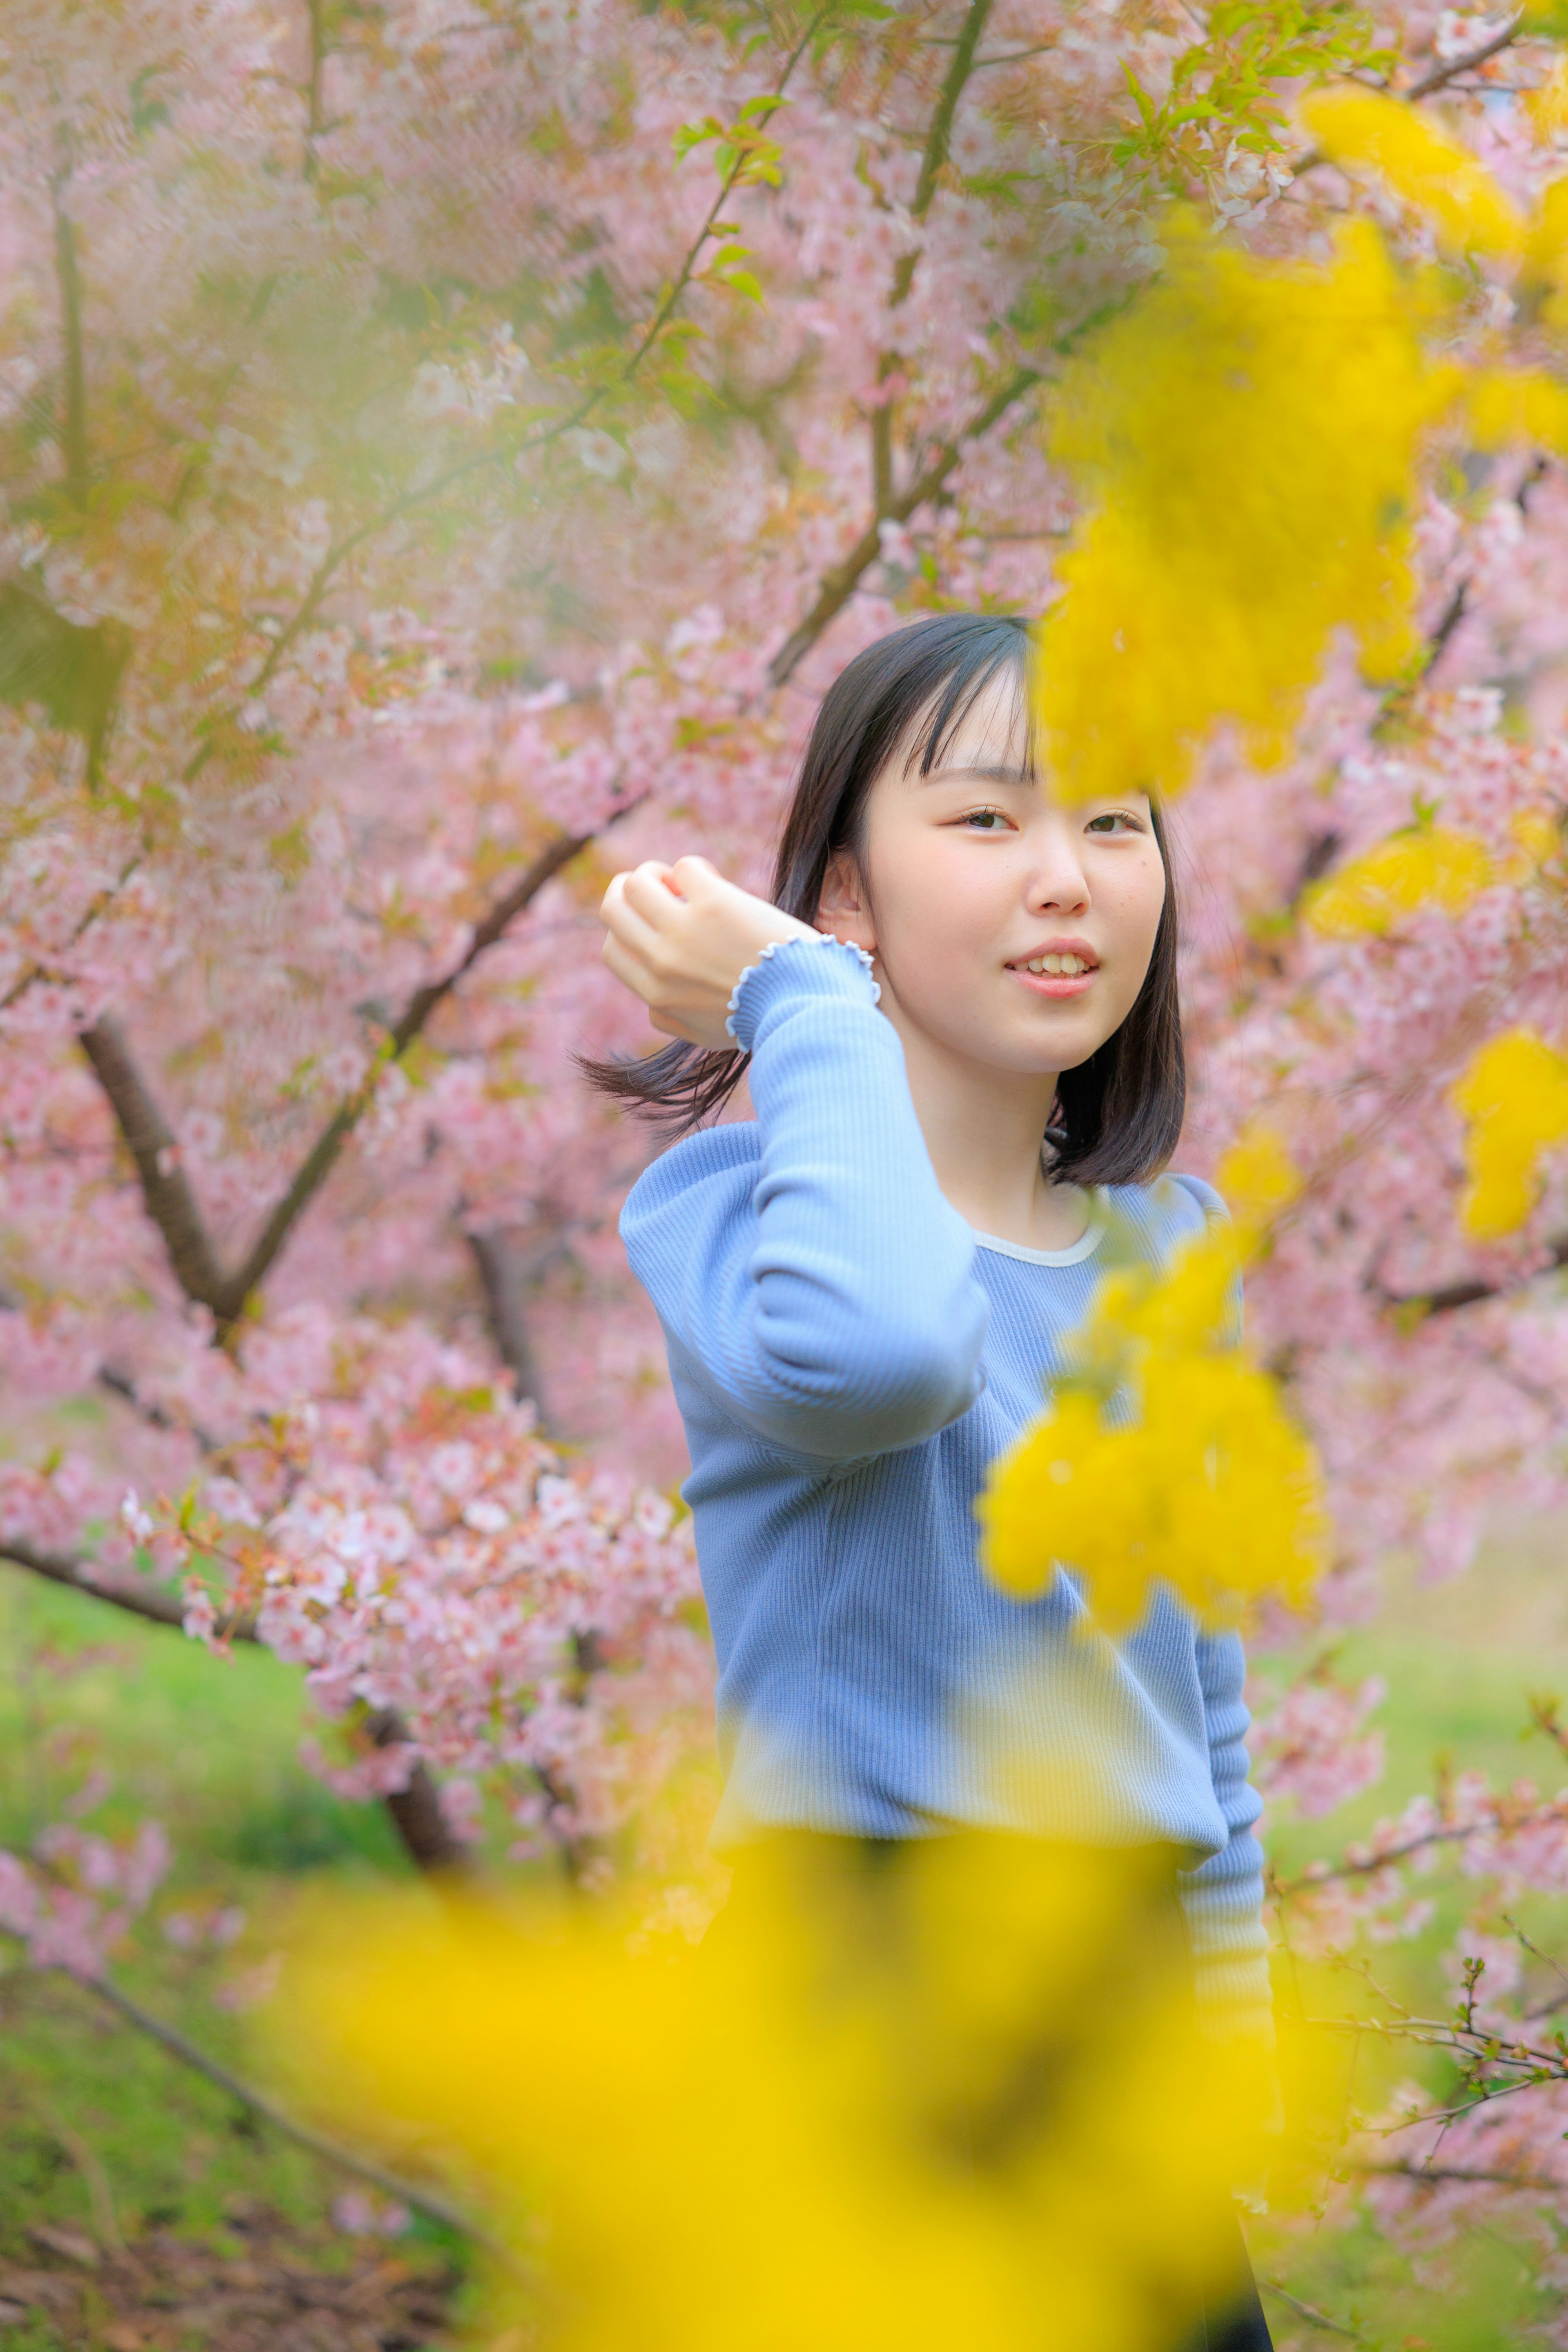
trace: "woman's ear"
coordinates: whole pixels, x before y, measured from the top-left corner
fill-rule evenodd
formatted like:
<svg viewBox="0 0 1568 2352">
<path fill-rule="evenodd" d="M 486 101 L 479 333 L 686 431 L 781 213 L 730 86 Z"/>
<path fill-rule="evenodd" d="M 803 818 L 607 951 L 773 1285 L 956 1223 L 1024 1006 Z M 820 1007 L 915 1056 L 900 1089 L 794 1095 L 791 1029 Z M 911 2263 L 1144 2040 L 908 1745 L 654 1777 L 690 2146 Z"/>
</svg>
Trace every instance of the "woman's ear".
<svg viewBox="0 0 1568 2352">
<path fill-rule="evenodd" d="M 826 868 L 815 923 L 817 929 L 875 954 L 877 942 L 871 914 L 858 862 L 848 850 L 834 852 Z"/>
</svg>

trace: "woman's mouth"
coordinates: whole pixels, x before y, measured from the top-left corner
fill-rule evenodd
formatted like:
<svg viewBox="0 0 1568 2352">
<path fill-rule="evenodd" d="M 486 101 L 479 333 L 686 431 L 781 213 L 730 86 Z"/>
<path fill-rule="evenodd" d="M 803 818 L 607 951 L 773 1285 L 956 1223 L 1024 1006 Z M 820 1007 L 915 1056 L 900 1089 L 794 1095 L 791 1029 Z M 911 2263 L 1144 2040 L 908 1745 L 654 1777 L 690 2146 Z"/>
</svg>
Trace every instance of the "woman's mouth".
<svg viewBox="0 0 1568 2352">
<path fill-rule="evenodd" d="M 1088 957 L 1074 950 L 1047 951 L 1030 959 L 1008 964 L 1005 969 L 1035 993 L 1055 999 L 1076 997 L 1086 992 L 1099 967 Z"/>
</svg>

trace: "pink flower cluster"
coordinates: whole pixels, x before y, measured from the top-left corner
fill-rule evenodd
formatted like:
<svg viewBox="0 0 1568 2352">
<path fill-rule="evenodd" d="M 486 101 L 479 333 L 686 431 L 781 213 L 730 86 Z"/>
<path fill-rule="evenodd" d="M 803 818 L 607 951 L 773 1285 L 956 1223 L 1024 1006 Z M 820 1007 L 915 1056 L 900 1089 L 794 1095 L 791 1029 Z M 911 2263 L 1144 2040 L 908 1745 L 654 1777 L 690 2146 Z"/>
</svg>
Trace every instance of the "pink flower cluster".
<svg viewBox="0 0 1568 2352">
<path fill-rule="evenodd" d="M 481 1795 L 501 1803 L 522 1853 L 547 1841 L 603 1840 L 621 1826 L 636 1797 L 661 1782 L 690 1747 L 705 1744 L 711 1710 L 711 1665 L 689 1525 L 661 1495 L 566 1461 L 539 1439 L 532 1406 L 514 1401 L 486 1362 L 409 1328 L 397 1334 L 366 1320 L 331 1328 L 331 1386 L 275 1412 L 222 1454 L 183 1511 L 178 1541 L 188 1561 L 220 1570 L 216 1593 L 197 1576 L 188 1585 L 187 1630 L 217 1644 L 237 1612 L 253 1617 L 258 1637 L 279 1657 L 300 1664 L 322 1714 L 343 1727 L 347 1755 L 310 1742 L 306 1758 L 341 1793 L 364 1799 L 402 1790 L 418 1756 L 441 1769 L 449 1819 L 459 1835 L 477 1830 Z M 387 1709 L 400 1716 L 407 1736 L 377 1748 L 362 1725 Z"/>
<path fill-rule="evenodd" d="M 31 1861 L 0 1848 L 0 1932 L 22 1943 L 32 1966 L 57 1967 L 86 1978 L 100 1975 L 116 1946 L 149 1905 L 173 1859 L 167 1837 L 159 1823 L 144 1821 L 130 1834 L 116 1840 L 89 1832 L 68 1821 L 50 1825 L 38 1835 Z"/>
</svg>

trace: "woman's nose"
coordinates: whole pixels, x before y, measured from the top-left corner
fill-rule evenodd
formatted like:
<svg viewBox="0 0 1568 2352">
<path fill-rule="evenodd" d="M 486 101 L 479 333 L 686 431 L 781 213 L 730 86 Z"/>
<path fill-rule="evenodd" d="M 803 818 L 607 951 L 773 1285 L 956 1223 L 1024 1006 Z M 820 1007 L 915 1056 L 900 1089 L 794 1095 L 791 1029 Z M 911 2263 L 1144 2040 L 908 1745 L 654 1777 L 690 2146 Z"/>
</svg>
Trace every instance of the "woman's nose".
<svg viewBox="0 0 1568 2352">
<path fill-rule="evenodd" d="M 1032 877 L 1026 900 L 1032 911 L 1070 913 L 1081 912 L 1088 905 L 1089 893 L 1083 869 L 1077 860 L 1068 856 L 1044 861 Z"/>
</svg>

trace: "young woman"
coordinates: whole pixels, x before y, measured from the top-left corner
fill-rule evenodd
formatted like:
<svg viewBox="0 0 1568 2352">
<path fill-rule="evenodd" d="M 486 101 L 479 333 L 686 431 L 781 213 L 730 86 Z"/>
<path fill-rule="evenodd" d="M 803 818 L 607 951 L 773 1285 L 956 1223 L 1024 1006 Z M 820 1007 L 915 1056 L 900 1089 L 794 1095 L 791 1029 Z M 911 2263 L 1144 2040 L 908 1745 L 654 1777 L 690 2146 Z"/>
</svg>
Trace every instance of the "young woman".
<svg viewBox="0 0 1568 2352">
<path fill-rule="evenodd" d="M 1079 804 L 1035 772 L 1026 719 L 1026 626 L 1010 618 L 949 614 L 907 626 L 856 657 L 823 702 L 785 826 L 771 903 L 744 892 L 694 856 L 616 875 L 604 898 L 605 960 L 676 1045 L 597 1074 L 623 1099 L 679 1121 L 684 1136 L 636 1184 L 621 1221 L 630 1260 L 659 1310 L 694 1467 L 686 1486 L 720 1664 L 719 1716 L 727 1784 L 713 1843 L 738 1854 L 769 1835 L 810 1832 L 863 1852 L 963 1826 L 1167 1853 L 1189 1927 L 1202 2009 L 1265 2014 L 1268 1998 L 1239 1641 L 1205 1635 L 1168 1594 L 1120 1646 L 1079 1640 L 1071 1580 L 1021 1606 L 989 1583 L 978 1565 L 973 1506 L 988 1467 L 1037 1412 L 1063 1339 L 1085 1316 L 1111 1231 L 1162 1256 L 1223 1210 L 1205 1183 L 1160 1174 L 1181 1129 L 1185 1083 L 1176 990 L 1177 910 L 1160 813 L 1142 793 Z M 1247 2283 L 1199 2341 L 1239 2348 L 1269 2343 Z M 994 1757 L 1049 1757 L 1023 1819 Z M 746 1073 L 754 1120 L 707 1126 Z"/>
</svg>

